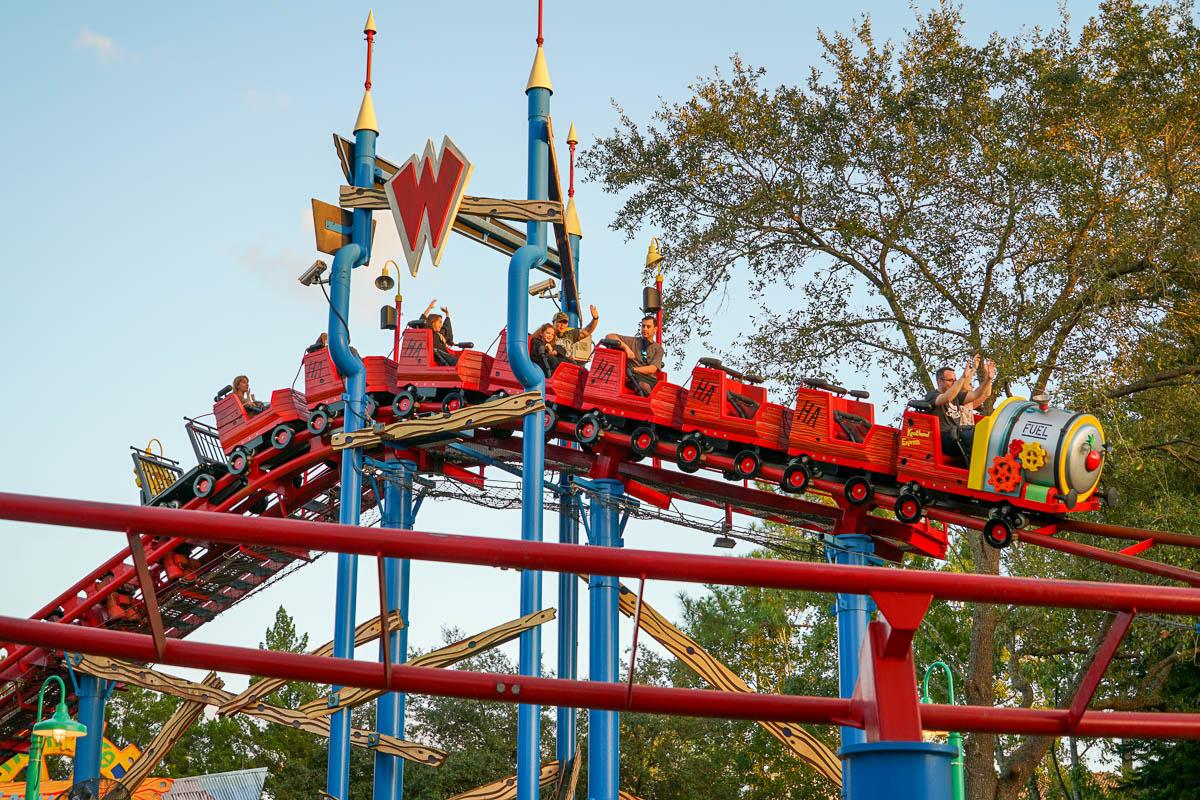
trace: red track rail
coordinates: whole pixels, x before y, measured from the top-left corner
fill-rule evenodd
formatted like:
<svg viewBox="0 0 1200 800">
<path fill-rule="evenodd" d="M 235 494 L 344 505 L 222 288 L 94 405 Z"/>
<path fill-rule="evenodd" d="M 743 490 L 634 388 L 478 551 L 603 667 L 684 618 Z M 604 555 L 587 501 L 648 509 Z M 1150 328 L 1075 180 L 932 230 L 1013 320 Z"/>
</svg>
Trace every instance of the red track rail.
<svg viewBox="0 0 1200 800">
<path fill-rule="evenodd" d="M 886 615 L 896 612 L 897 627 L 872 622 L 876 667 L 893 680 L 886 689 L 915 704 L 911 651 L 895 670 L 894 646 L 906 639 L 900 619 L 935 596 L 943 599 L 1116 610 L 1130 617 L 1135 610 L 1200 615 L 1200 590 L 1029 579 L 664 553 L 421 533 L 404 535 L 324 523 L 238 517 L 0 493 L 0 518 L 94 529 L 165 534 L 275 546 L 286 543 L 334 551 L 469 564 L 821 591 L 873 594 Z M 394 666 L 389 673 L 379 664 L 169 639 L 159 656 L 151 636 L 0 617 L 0 637 L 37 646 L 197 668 L 209 668 L 290 679 L 498 701 L 555 704 L 606 709 L 766 720 L 786 720 L 871 727 L 879 697 L 836 698 L 750 695 L 737 693 L 612 684 Z M 1051 735 L 1200 738 L 1200 714 L 1083 712 L 1090 693 L 1068 709 L 1044 710 L 931 705 L 920 707 L 918 725 L 925 728 Z M 1114 652 L 1124 629 L 1105 643 Z M 898 674 L 910 681 L 907 689 L 893 682 Z M 864 668 L 870 668 L 872 654 L 864 648 Z M 1093 670 L 1097 681 L 1105 665 Z"/>
</svg>

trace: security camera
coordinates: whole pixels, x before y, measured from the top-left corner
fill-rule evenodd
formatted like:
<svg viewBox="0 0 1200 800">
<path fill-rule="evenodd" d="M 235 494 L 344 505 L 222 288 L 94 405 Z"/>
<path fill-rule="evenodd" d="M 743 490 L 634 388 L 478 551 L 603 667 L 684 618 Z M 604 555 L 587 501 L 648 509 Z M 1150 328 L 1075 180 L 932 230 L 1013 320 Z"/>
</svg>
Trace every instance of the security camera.
<svg viewBox="0 0 1200 800">
<path fill-rule="evenodd" d="M 299 282 L 305 286 L 309 286 L 321 283 L 320 276 L 328 269 L 328 265 L 323 261 L 318 259 L 308 268 L 303 272 L 299 278 Z"/>
<path fill-rule="evenodd" d="M 546 296 L 554 290 L 556 286 L 556 281 L 552 278 L 548 278 L 530 286 L 529 293 L 533 297 Z"/>
</svg>

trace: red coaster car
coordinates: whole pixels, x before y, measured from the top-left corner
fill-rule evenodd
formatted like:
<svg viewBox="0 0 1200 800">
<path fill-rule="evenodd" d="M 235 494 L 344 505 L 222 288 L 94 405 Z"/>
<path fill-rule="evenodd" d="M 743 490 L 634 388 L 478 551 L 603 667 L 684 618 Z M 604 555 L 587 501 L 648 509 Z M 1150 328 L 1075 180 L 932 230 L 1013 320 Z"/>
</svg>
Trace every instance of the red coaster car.
<svg viewBox="0 0 1200 800">
<path fill-rule="evenodd" d="M 420 402 L 440 402 L 443 411 L 454 411 L 469 403 L 486 398 L 489 393 L 485 385 L 493 358 L 484 353 L 471 349 L 471 343 L 464 343 L 464 349 L 449 349 L 457 358 L 457 364 L 441 365 L 436 362 L 433 341 L 433 331 L 427 328 L 410 326 L 403 333 L 397 369 L 397 390 L 394 395 L 392 405 L 396 419 L 402 419 L 414 413 Z"/>
<path fill-rule="evenodd" d="M 658 380 L 646 397 L 627 386 L 625 352 L 613 343 L 601 341 L 594 352 L 583 389 L 582 402 L 572 407 L 583 410 L 576 424 L 576 438 L 583 444 L 594 443 L 605 429 L 617 431 L 629 436 L 631 451 L 640 456 L 651 456 L 660 437 L 675 441 L 683 427 L 683 411 L 687 393 L 682 387 L 669 383 L 665 372 L 660 371 L 655 375 Z"/>
<path fill-rule="evenodd" d="M 546 433 L 550 436 L 559 420 L 572 421 L 578 418 L 577 409 L 583 408 L 584 385 L 588 377 L 588 370 L 578 365 L 565 363 L 559 365 L 545 381 L 545 389 L 547 408 L 544 416 Z M 525 391 L 513 372 L 507 355 L 507 330 L 501 332 L 495 357 L 491 359 L 487 382 L 487 389 L 490 395 L 513 394 Z"/>
<path fill-rule="evenodd" d="M 328 347 L 304 355 L 305 398 L 310 410 L 307 427 L 313 435 L 320 436 L 329 430 L 331 420 L 342 417 L 344 410 L 343 395 L 345 391 L 344 380 L 338 372 Z M 396 392 L 397 364 L 385 356 L 369 356 L 362 359 L 366 372 L 366 395 L 370 402 L 368 417 L 372 414 L 374 408 L 390 405 Z"/>
<path fill-rule="evenodd" d="M 283 453 L 291 450 L 297 433 L 304 431 L 309 417 L 305 396 L 291 389 L 278 389 L 272 393 L 270 406 L 259 413 L 248 413 L 235 393 L 229 393 L 215 403 L 213 409 L 222 448 L 228 457 L 229 471 L 237 476 L 249 472 L 254 453 L 268 443 L 270 448 Z"/>
<path fill-rule="evenodd" d="M 782 464 L 786 459 L 791 418 L 791 409 L 768 401 L 766 388 L 761 387 L 762 379 L 755 375 L 746 375 L 725 366 L 718 359 L 705 357 L 693 370 L 690 388 L 686 394 L 682 428 L 684 432 L 676 447 L 676 463 L 685 473 L 699 470 L 704 452 L 718 452 L 731 456 L 734 463 L 730 479 L 752 479 L 758 475 L 765 459 Z"/>
<path fill-rule="evenodd" d="M 805 491 L 811 478 L 826 465 L 855 473 L 844 482 L 847 501 L 856 505 L 867 504 L 873 493 L 872 475 L 890 484 L 896 468 L 898 430 L 874 423 L 874 406 L 865 401 L 869 395 L 865 391 L 849 390 L 820 379 L 808 379 L 798 389 L 788 443 L 789 460 L 780 486 L 785 492 L 798 493 Z"/>
</svg>

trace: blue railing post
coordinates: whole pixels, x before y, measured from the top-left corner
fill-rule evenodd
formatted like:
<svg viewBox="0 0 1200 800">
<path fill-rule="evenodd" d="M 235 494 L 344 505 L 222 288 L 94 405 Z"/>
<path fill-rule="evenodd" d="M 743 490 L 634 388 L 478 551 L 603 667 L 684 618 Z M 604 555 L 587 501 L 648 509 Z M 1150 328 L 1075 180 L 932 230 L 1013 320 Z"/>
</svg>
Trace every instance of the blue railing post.
<svg viewBox="0 0 1200 800">
<path fill-rule="evenodd" d="M 329 350 L 339 371 L 345 378 L 346 393 L 343 429 L 348 433 L 362 429 L 365 419 L 365 370 L 361 360 L 350 350 L 348 324 L 351 277 L 352 269 L 368 262 L 371 242 L 371 211 L 355 209 L 352 220 L 352 242 L 338 249 L 332 265 L 330 283 Z M 334 656 L 338 658 L 353 658 L 357 579 L 357 555 L 338 554 L 335 595 Z M 350 711 L 344 709 L 335 713 L 331 720 L 326 792 L 339 800 L 349 800 Z M 374 186 L 376 129 L 370 95 L 366 92 L 355 135 L 354 185 L 364 187 Z M 360 523 L 362 454 L 358 448 L 348 448 L 342 451 L 339 523 L 356 526 Z"/>
<path fill-rule="evenodd" d="M 559 597 L 558 620 L 558 651 L 557 674 L 560 678 L 575 679 L 577 674 L 578 616 L 578 581 L 575 575 L 570 573 L 560 573 L 558 591 Z M 579 544 L 579 499 L 571 489 L 571 477 L 564 473 L 560 481 L 561 496 L 559 516 L 559 543 Z M 556 729 L 556 758 L 565 768 L 576 755 L 576 708 L 559 706 L 557 710 Z"/>
<path fill-rule="evenodd" d="M 87 735 L 76 740 L 73 782 L 80 782 L 100 777 L 106 702 L 111 694 L 112 684 L 108 681 L 76 670 L 73 674 L 78 700 L 78 721 L 87 727 Z"/>
<path fill-rule="evenodd" d="M 589 579 L 589 632 L 590 638 L 589 681 L 618 682 L 619 654 L 618 629 L 619 603 L 619 581 L 617 577 L 593 575 Z M 588 800 L 617 800 L 619 789 L 619 713 L 614 711 L 588 710 Z M 592 481 L 596 490 L 590 501 L 589 545 L 605 547 L 621 547 L 620 526 L 617 503 L 622 493 L 622 484 L 618 480 L 598 479 Z"/>
<path fill-rule="evenodd" d="M 412 530 L 414 524 L 412 488 L 416 465 L 408 460 L 392 461 L 387 464 L 381 523 L 384 529 Z M 388 612 L 399 610 L 403 627 L 392 628 L 389 637 L 389 646 L 392 663 L 405 663 L 407 659 L 407 646 L 409 623 L 409 559 L 385 559 L 385 588 Z M 401 758 L 376 751 L 375 757 L 374 784 L 373 800 L 399 800 L 403 797 L 404 763 Z M 404 738 L 405 728 L 406 695 L 394 691 L 379 698 L 376 710 L 376 729 L 379 733 Z M 381 642 L 379 650 L 380 661 L 384 658 L 384 650 Z"/>
<path fill-rule="evenodd" d="M 836 598 L 836 610 L 838 637 L 839 691 L 841 697 L 848 698 L 853 695 L 858 680 L 860 651 L 865 637 L 871 609 L 871 601 L 866 595 L 838 594 Z M 826 559 L 836 564 L 863 566 L 868 563 L 867 559 L 874 549 L 871 536 L 858 534 L 837 535 L 826 549 Z M 858 744 L 865 741 L 865 732 L 859 728 L 843 725 L 840 729 L 842 745 Z"/>
</svg>

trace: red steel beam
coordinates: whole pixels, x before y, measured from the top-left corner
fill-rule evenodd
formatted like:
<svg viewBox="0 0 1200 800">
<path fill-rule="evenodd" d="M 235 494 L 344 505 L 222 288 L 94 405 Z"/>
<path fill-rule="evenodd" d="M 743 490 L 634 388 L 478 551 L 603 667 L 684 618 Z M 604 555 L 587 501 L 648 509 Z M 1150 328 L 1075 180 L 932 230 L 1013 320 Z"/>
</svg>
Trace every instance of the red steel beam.
<svg viewBox="0 0 1200 800">
<path fill-rule="evenodd" d="M 1068 724 L 1073 728 L 1078 725 L 1098 687 L 1108 666 L 1129 629 L 1136 611 L 1120 612 L 1110 628 L 1079 686 L 1068 710 Z"/>
<path fill-rule="evenodd" d="M 1030 531 L 1019 531 L 1016 536 L 1021 542 L 1059 551 L 1185 583 L 1194 586 L 1200 587 L 1200 572 L 1195 571 L 1093 546 Z"/>
<path fill-rule="evenodd" d="M 1200 591 L 1188 588 L 1026 578 L 824 564 L 782 560 L 748 559 L 522 541 L 473 536 L 410 532 L 399 538 L 386 531 L 327 523 L 249 517 L 0 493 L 0 519 L 117 531 L 132 528 L 143 533 L 178 536 L 198 540 L 314 549 L 361 555 L 573 573 L 585 573 L 675 581 L 857 594 L 887 591 L 928 594 L 947 600 L 1121 611 L 1127 610 L 1200 616 Z"/>
<path fill-rule="evenodd" d="M 1155 543 L 1194 548 L 1200 548 L 1200 536 L 1168 532 L 1146 530 L 1076 519 L 1066 518 L 1056 522 L 1058 529 L 1113 538 L 1139 541 L 1149 539 Z"/>
<path fill-rule="evenodd" d="M 210 669 L 291 680 L 494 701 L 703 717 L 798 722 L 863 727 L 863 707 L 850 699 L 787 695 L 769 695 L 634 685 L 632 692 L 620 683 L 596 682 L 393 665 L 390 684 L 385 678 L 384 665 L 377 663 L 171 639 L 166 642 L 166 652 L 160 660 L 149 635 L 0 616 L 0 636 L 39 647 L 206 670 Z M 1046 735 L 1064 735 L 1071 732 L 1066 708 L 1049 710 L 926 704 L 919 706 L 923 729 Z M 1085 712 L 1073 733 L 1082 736 L 1137 738 L 1200 738 L 1200 714 L 1127 712 Z"/>
</svg>

